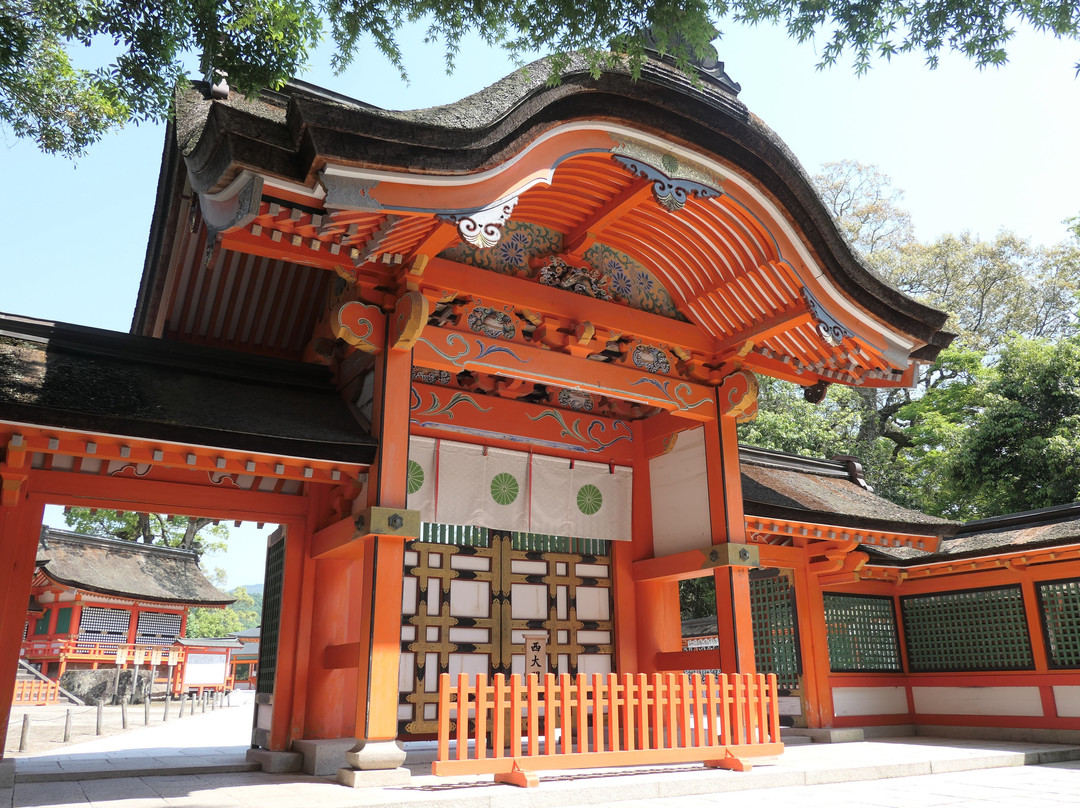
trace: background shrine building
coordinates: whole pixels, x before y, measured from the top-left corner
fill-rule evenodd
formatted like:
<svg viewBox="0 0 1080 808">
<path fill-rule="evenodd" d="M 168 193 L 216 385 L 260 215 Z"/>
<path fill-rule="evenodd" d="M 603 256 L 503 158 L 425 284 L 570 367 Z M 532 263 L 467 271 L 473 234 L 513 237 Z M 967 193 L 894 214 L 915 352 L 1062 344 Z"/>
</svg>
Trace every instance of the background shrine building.
<svg viewBox="0 0 1080 808">
<path fill-rule="evenodd" d="M 572 673 L 755 669 L 755 627 L 785 601 L 797 720 L 811 729 L 870 723 L 973 723 L 961 715 L 917 714 L 905 636 L 884 670 L 834 671 L 830 661 L 839 636 L 855 649 L 878 642 L 903 593 L 1016 587 L 1031 655 L 1003 686 L 1033 691 L 1041 713 L 978 715 L 974 724 L 1066 727 L 1056 698 L 1077 707 L 1075 680 L 1055 676 L 1041 633 L 1037 585 L 1077 576 L 1075 545 L 1046 561 L 964 570 L 933 555 L 956 526 L 847 497 L 873 497 L 846 466 L 755 455 L 740 463 L 735 423 L 756 413 L 756 373 L 790 380 L 820 395 L 828 384 L 903 386 L 950 341 L 943 314 L 903 296 L 864 268 L 783 143 L 737 99 L 738 86 L 712 61 L 696 84 L 663 61 L 649 59 L 638 80 L 615 68 L 595 78 L 576 60 L 556 87 L 538 65 L 455 104 L 420 111 L 389 112 L 300 82 L 250 100 L 196 83 L 177 98 L 176 122 L 168 129 L 148 252 L 130 335 L 8 317 L 0 321 L 3 478 L 4 615 L 21 615 L 0 625 L 0 658 L 16 658 L 43 505 L 85 505 L 281 523 L 268 549 L 253 743 L 271 757 L 303 741 L 355 739 L 348 766 L 373 770 L 401 764 L 396 739 L 431 735 L 437 718 L 437 673 L 523 672 L 525 632 L 544 632 L 549 670 Z M 713 578 L 719 607 L 716 648 L 683 651 L 677 583 L 700 575 Z M 943 692 L 985 683 L 990 668 L 926 680 Z M 780 473 L 825 490 L 817 501 L 783 488 Z M 905 567 L 924 555 L 939 565 L 924 576 Z"/>
</svg>

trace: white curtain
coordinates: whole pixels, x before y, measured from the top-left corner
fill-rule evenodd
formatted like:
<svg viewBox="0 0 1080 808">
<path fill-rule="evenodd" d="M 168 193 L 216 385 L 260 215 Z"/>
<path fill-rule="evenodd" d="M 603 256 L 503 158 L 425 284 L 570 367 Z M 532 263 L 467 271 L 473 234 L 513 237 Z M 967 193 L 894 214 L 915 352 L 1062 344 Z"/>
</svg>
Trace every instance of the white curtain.
<svg viewBox="0 0 1080 808">
<path fill-rule="evenodd" d="M 504 530 L 610 540 L 630 540 L 631 532 L 632 469 L 546 456 L 459 442 L 413 437 L 410 443 L 410 491 L 407 506 L 420 511 L 422 520 L 457 525 L 477 525 Z"/>
<path fill-rule="evenodd" d="M 436 440 L 432 438 L 420 437 L 410 437 L 407 508 L 420 511 L 422 521 L 436 522 L 436 466 L 435 462 Z"/>
<path fill-rule="evenodd" d="M 611 467 L 606 464 L 575 461 L 571 474 L 571 501 L 567 510 L 569 517 L 569 535 L 582 538 L 627 540 L 631 538 L 631 506 L 632 470 L 627 467 Z"/>
</svg>

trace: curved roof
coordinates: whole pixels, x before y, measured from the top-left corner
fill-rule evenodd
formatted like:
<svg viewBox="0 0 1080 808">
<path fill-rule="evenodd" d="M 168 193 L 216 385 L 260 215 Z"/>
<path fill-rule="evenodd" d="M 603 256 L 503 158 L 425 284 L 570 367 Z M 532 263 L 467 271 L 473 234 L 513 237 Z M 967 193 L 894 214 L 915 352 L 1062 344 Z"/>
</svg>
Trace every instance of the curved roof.
<svg viewBox="0 0 1080 808">
<path fill-rule="evenodd" d="M 295 274 L 282 281 L 292 300 L 312 283 L 301 272 L 338 265 L 377 288 L 395 267 L 435 256 L 535 281 L 536 264 L 556 259 L 603 273 L 616 301 L 654 315 L 693 322 L 706 337 L 705 343 L 679 347 L 704 365 L 735 361 L 757 371 L 810 385 L 818 380 L 887 387 L 907 383 L 912 361 L 931 360 L 952 337 L 942 330 L 946 315 L 909 299 L 869 272 L 844 239 L 801 167 L 777 136 L 745 108 L 728 85 L 705 76 L 699 87 L 666 63 L 648 61 L 638 80 L 617 69 L 593 79 L 580 61 L 573 63 L 557 86 L 548 86 L 546 66 L 533 65 L 458 103 L 413 112 L 384 110 L 298 82 L 258 99 L 212 100 L 198 83 L 178 99 L 175 143 L 167 144 L 167 159 L 183 160 L 187 180 L 199 195 L 200 211 L 222 247 L 291 262 Z M 166 250 L 151 250 L 133 328 L 138 332 L 197 337 L 212 324 L 183 321 L 184 299 L 216 289 L 227 299 L 238 299 L 248 276 L 224 262 L 216 277 L 164 267 Z M 434 301 L 447 292 L 448 280 L 433 267 L 417 285 Z M 167 238 L 160 205 L 152 241 Z M 179 181 L 163 168 L 163 184 Z"/>
<path fill-rule="evenodd" d="M 45 576 L 56 583 L 98 594 L 165 603 L 201 606 L 225 606 L 236 600 L 212 585 L 199 568 L 195 553 L 175 549 L 54 530 L 44 530 L 38 550 L 37 566 Z"/>
</svg>

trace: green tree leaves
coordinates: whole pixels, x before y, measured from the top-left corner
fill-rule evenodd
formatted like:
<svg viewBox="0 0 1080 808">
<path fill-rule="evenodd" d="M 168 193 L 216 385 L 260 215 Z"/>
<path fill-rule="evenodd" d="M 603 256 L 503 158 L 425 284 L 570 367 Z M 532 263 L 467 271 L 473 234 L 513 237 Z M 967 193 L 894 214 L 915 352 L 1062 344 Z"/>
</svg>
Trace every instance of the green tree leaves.
<svg viewBox="0 0 1080 808">
<path fill-rule="evenodd" d="M 65 510 L 65 523 L 74 531 L 90 535 L 107 536 L 127 541 L 139 542 L 196 551 L 200 554 L 210 551 L 223 550 L 227 543 L 229 532 L 227 527 L 204 518 L 125 512 L 106 509 L 93 509 L 82 507 L 70 507 Z"/>
<path fill-rule="evenodd" d="M 443 43 L 449 70 L 464 36 L 472 31 L 518 60 L 532 53 L 552 53 L 552 81 L 570 64 L 569 52 L 581 52 L 594 74 L 609 64 L 627 64 L 635 76 L 643 63 L 647 38 L 686 69 L 696 57 L 710 56 L 718 20 L 779 24 L 799 41 L 823 37 L 821 66 L 834 64 L 848 51 L 858 73 L 867 70 L 873 59 L 907 51 L 923 51 L 932 67 L 942 49 L 962 51 L 980 67 L 1006 62 L 1006 47 L 1017 23 L 1069 38 L 1080 34 L 1080 10 L 1069 0 L 1034 3 L 1025 0 L 915 3 L 893 0 L 871 3 L 842 0 L 633 0 L 515 0 L 454 3 L 441 0 L 141 0 L 0 0 L 0 120 L 19 136 L 33 138 L 43 151 L 75 156 L 109 130 L 128 122 L 166 117 L 173 88 L 184 73 L 184 59 L 194 53 L 204 76 L 214 71 L 227 74 L 230 87 L 246 93 L 279 86 L 302 70 L 326 25 L 335 44 L 332 66 L 340 71 L 354 59 L 364 34 L 370 34 L 379 53 L 406 74 L 396 33 L 409 22 L 427 23 L 429 40 Z M 112 62 L 97 69 L 76 67 L 72 48 L 105 41 L 116 45 Z"/>
</svg>

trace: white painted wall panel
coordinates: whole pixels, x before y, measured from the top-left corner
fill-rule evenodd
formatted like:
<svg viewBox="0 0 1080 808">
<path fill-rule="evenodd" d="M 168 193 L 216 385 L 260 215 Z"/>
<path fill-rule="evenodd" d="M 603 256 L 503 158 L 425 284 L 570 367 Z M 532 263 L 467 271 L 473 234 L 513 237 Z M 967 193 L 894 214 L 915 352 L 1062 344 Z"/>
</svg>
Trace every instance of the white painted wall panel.
<svg viewBox="0 0 1080 808">
<path fill-rule="evenodd" d="M 1053 686 L 1053 691 L 1056 705 L 1057 713 L 1060 717 L 1080 717 L 1080 686 Z"/>
<path fill-rule="evenodd" d="M 699 428 L 678 433 L 674 448 L 666 454 L 649 460 L 653 528 L 654 554 L 658 557 L 709 546 L 711 542 L 711 533 L 705 458 L 704 429 Z"/>
<path fill-rule="evenodd" d="M 834 687 L 832 691 L 835 716 L 863 716 L 908 714 L 908 706 L 905 687 Z"/>
<path fill-rule="evenodd" d="M 916 714 L 944 714 L 1002 716 L 1039 716 L 1044 715 L 1038 687 L 912 687 Z"/>
</svg>

